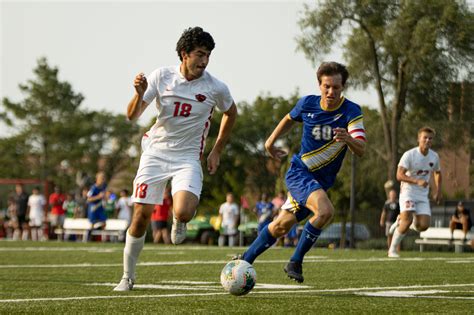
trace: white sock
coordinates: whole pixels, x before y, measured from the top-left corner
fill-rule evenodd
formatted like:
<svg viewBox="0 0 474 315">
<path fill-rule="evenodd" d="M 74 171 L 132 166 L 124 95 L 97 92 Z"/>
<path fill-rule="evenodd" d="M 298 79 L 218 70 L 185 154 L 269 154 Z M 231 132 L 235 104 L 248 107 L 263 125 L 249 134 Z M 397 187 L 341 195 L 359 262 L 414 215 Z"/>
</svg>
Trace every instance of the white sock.
<svg viewBox="0 0 474 315">
<path fill-rule="evenodd" d="M 12 235 L 13 240 L 19 240 L 21 235 L 21 231 L 19 229 L 15 229 L 13 233 L 13 237 Z"/>
<path fill-rule="evenodd" d="M 126 239 L 125 243 L 123 259 L 124 267 L 124 271 L 123 278 L 128 278 L 134 280 L 135 278 L 135 273 L 138 257 L 143 248 L 145 240 L 146 232 L 142 237 L 138 238 L 131 236 L 127 229 L 126 235 Z"/>
<path fill-rule="evenodd" d="M 31 237 L 32 241 L 37 241 L 38 239 L 38 238 L 37 235 L 38 237 L 37 231 L 39 230 L 35 229 L 31 229 Z"/>
<path fill-rule="evenodd" d="M 391 245 L 389 251 L 390 252 L 397 252 L 397 250 L 396 249 L 403 239 L 405 237 L 406 233 L 405 234 L 401 234 L 398 230 L 398 228 L 397 228 L 394 233 L 392 239 Z"/>
</svg>

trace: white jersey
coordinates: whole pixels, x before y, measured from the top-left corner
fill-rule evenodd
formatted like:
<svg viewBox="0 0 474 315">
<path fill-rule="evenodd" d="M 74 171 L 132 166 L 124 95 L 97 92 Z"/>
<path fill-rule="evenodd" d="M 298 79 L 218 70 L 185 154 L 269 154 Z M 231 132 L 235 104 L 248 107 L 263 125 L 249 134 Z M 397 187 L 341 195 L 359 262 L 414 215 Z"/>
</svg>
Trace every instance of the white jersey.
<svg viewBox="0 0 474 315">
<path fill-rule="evenodd" d="M 398 166 L 407 169 L 406 175 L 416 179 L 422 179 L 428 182 L 430 181 L 431 173 L 440 171 L 439 155 L 430 148 L 426 156 L 421 153 L 419 148 L 416 147 L 405 152 L 401 158 Z M 403 195 L 427 197 L 429 190 L 429 186 L 425 187 L 401 181 L 401 190 L 400 195 Z"/>
<path fill-rule="evenodd" d="M 31 196 L 30 194 L 28 201 L 28 205 L 30 208 L 29 217 L 32 218 L 37 218 L 42 220 L 42 219 L 44 215 L 44 207 L 46 203 L 46 201 L 43 195 L 38 195 L 32 194 Z"/>
<path fill-rule="evenodd" d="M 230 227 L 236 227 L 237 223 L 237 216 L 239 215 L 239 211 L 238 207 L 236 203 L 228 203 L 226 202 L 221 205 L 219 210 L 219 214 L 222 215 L 222 226 L 225 227 L 229 226 Z"/>
<path fill-rule="evenodd" d="M 142 143 L 142 150 L 153 155 L 158 155 L 164 152 L 173 156 L 196 159 L 200 159 L 204 149 L 206 139 L 210 126 L 210 121 L 215 107 L 224 112 L 228 110 L 233 103 L 233 99 L 227 86 L 222 82 L 215 78 L 205 71 L 200 78 L 189 81 L 181 74 L 179 66 L 160 68 L 154 71 L 147 77 L 148 87 L 142 99 L 149 104 L 156 99 L 156 105 L 158 112 L 156 123 L 152 127 L 144 136 Z"/>
<path fill-rule="evenodd" d="M 131 198 L 129 197 L 120 197 L 117 203 L 117 207 L 119 210 L 117 218 L 127 220 L 130 224 L 131 220 L 132 210 L 131 211 L 132 203 Z"/>
</svg>

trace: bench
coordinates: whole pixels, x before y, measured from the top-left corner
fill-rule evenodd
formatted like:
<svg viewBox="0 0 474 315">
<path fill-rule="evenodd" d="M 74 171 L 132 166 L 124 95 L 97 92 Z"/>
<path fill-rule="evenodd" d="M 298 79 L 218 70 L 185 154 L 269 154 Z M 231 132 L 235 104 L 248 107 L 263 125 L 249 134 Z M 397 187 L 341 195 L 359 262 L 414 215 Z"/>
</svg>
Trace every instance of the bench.
<svg viewBox="0 0 474 315">
<path fill-rule="evenodd" d="M 472 229 L 467 235 L 467 239 L 468 240 L 464 241 L 464 234 L 461 230 L 455 229 L 453 236 L 453 240 L 451 240 L 451 232 L 449 228 L 430 227 L 426 231 L 420 232 L 420 238 L 415 240 L 415 243 L 420 245 L 420 252 L 423 252 L 425 245 L 440 245 L 455 246 L 455 252 L 458 253 L 463 252 L 464 247 L 470 245 L 472 239 L 474 239 L 474 232 Z"/>
<path fill-rule="evenodd" d="M 66 218 L 63 227 L 55 229 L 54 233 L 58 235 L 58 241 L 67 240 L 70 235 L 77 235 L 82 236 L 82 241 L 87 242 L 88 233 L 92 228 L 91 235 L 100 235 L 103 242 L 106 242 L 107 236 L 111 237 L 111 240 L 116 241 L 123 236 L 125 232 L 128 227 L 128 221 L 121 219 L 107 219 L 105 225 L 105 229 L 100 227 L 104 225 L 101 223 L 97 223 L 92 226 L 88 219 L 84 218 L 79 218 L 75 219 L 71 218 Z"/>
</svg>

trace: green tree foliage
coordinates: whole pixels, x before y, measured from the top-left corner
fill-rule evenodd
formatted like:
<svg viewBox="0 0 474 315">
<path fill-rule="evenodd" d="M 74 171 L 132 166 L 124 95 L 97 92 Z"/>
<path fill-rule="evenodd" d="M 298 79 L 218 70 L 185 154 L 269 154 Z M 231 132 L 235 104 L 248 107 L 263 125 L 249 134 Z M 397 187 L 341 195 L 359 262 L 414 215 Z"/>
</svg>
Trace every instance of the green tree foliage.
<svg viewBox="0 0 474 315">
<path fill-rule="evenodd" d="M 336 43 L 343 44 L 344 53 L 352 78 L 350 82 L 356 86 L 367 88 L 370 84 L 377 91 L 384 141 L 382 148 L 377 154 L 388 163 L 388 177 L 393 181 L 399 154 L 399 124 L 404 113 L 412 111 L 420 115 L 441 118 L 446 116 L 450 82 L 462 80 L 472 74 L 474 17 L 464 1 L 438 0 L 417 1 L 369 0 L 327 0 L 319 3 L 314 9 L 306 5 L 300 24 L 303 33 L 298 39 L 298 46 L 314 64 L 334 48 Z"/>
<path fill-rule="evenodd" d="M 80 106 L 84 98 L 80 93 L 76 93 L 68 82 L 60 81 L 58 77 L 59 69 L 49 66 L 45 58 L 40 58 L 34 72 L 36 78 L 18 86 L 25 97 L 19 102 L 14 102 L 7 98 L 2 99 L 4 110 L 1 114 L 2 120 L 14 127 L 19 134 L 9 138 L 1 139 L 2 154 L 0 161 L 2 168 L 2 177 L 36 177 L 53 181 L 69 188 L 73 185 L 75 171 L 82 171 L 93 175 L 98 169 L 98 163 L 100 159 L 106 161 L 103 168 L 110 177 L 125 167 L 129 159 L 127 151 L 130 146 L 131 137 L 137 132 L 138 127 L 127 121 L 124 115 L 116 115 L 103 111 L 96 111 L 82 110 Z M 15 160 L 20 161 L 27 161 L 24 165 L 25 173 L 15 167 Z"/>
</svg>

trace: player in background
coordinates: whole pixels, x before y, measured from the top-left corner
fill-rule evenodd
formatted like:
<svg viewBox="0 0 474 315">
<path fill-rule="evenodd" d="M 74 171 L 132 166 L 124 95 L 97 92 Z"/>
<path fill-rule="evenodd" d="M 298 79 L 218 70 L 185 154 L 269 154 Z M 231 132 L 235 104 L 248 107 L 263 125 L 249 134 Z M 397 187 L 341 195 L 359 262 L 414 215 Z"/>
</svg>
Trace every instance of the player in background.
<svg viewBox="0 0 474 315">
<path fill-rule="evenodd" d="M 31 239 L 34 241 L 39 241 L 43 240 L 43 232 L 42 227 L 45 220 L 45 212 L 46 200 L 44 196 L 40 192 L 39 187 L 34 187 L 31 194 L 28 199 L 28 204 L 27 217 L 29 218 L 29 222 L 31 233 Z"/>
<path fill-rule="evenodd" d="M 400 213 L 399 202 L 397 198 L 397 194 L 396 190 L 392 188 L 388 194 L 388 198 L 385 202 L 381 212 L 380 221 L 380 226 L 385 229 L 385 234 L 387 238 L 387 249 L 389 249 L 392 240 L 393 232 L 391 228 L 394 224 L 396 227 L 396 222 Z"/>
<path fill-rule="evenodd" d="M 429 127 L 424 127 L 419 129 L 417 138 L 418 146 L 407 151 L 403 154 L 399 162 L 396 177 L 401 182 L 399 199 L 400 207 L 400 215 L 397 221 L 392 240 L 388 253 L 388 257 L 399 258 L 397 247 L 405 236 L 409 228 L 411 228 L 418 232 L 427 230 L 430 224 L 431 210 L 429 200 L 429 185 L 431 174 L 433 172 L 435 185 L 434 194 L 434 200 L 439 203 L 441 196 L 441 174 L 440 163 L 438 155 L 435 151 L 431 150 L 432 142 L 435 135 L 435 130 Z"/>
<path fill-rule="evenodd" d="M 323 229 L 332 219 L 334 212 L 333 206 L 326 192 L 334 183 L 348 147 L 355 154 L 361 157 L 364 153 L 366 144 L 361 108 L 356 104 L 346 99 L 342 94 L 347 79 L 349 74 L 344 65 L 334 62 L 326 62 L 321 64 L 317 71 L 317 77 L 322 96 L 309 95 L 300 99 L 292 110 L 281 120 L 265 143 L 265 148 L 272 158 L 279 159 L 287 153 L 280 148 L 274 146 L 276 141 L 294 127 L 297 122 L 303 123 L 303 131 L 300 152 L 292 157 L 291 164 L 286 176 L 286 184 L 288 191 L 288 198 L 276 219 L 264 227 L 257 238 L 240 258 L 252 264 L 257 257 L 273 245 L 278 238 L 288 233 L 295 224 L 312 214 L 313 216 L 306 223 L 293 255 L 284 270 L 289 277 L 299 282 L 304 282 L 302 264 L 304 256 L 313 246 Z"/>
<path fill-rule="evenodd" d="M 135 279 L 135 269 L 138 257 L 144 245 L 145 234 L 155 204 L 161 204 L 166 183 L 171 180 L 173 204 L 173 219 L 171 239 L 175 245 L 185 241 L 186 224 L 194 215 L 199 202 L 203 177 L 200 160 L 203 154 L 206 139 L 215 107 L 223 112 L 219 133 L 212 149 L 207 158 L 207 169 L 212 176 L 219 166 L 220 156 L 229 137 L 237 115 L 237 109 L 227 86 L 206 71 L 211 53 L 215 46 L 212 36 L 198 26 L 184 31 L 177 43 L 176 50 L 180 60 L 180 65 L 160 68 L 152 72 L 147 78 L 142 74 L 138 74 L 134 80 L 135 93 L 128 105 L 127 116 L 130 120 L 137 119 L 151 102 L 156 99 L 156 106 L 158 113 L 156 122 L 142 138 L 142 153 L 139 167 L 134 182 L 132 199 L 134 203 L 134 212 L 131 224 L 126 234 L 124 253 L 124 271 L 122 280 L 114 290 L 119 291 L 132 290 Z"/>
</svg>

